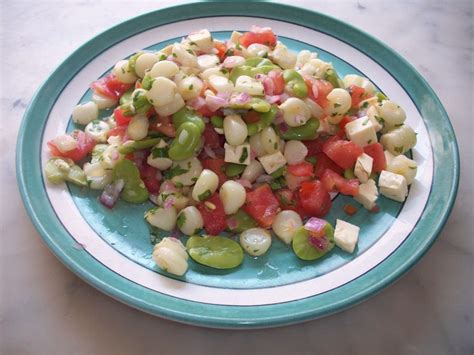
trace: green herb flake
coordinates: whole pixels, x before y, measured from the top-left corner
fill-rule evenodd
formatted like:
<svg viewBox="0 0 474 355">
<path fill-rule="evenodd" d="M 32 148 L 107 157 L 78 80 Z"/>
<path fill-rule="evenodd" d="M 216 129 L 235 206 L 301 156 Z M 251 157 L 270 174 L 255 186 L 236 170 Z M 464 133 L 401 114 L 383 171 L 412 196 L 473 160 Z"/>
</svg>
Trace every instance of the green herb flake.
<svg viewBox="0 0 474 355">
<path fill-rule="evenodd" d="M 186 214 L 184 213 L 180 213 L 178 216 L 177 221 L 177 225 L 180 230 L 184 225 L 186 222 Z"/>
<path fill-rule="evenodd" d="M 331 114 L 331 117 L 334 117 L 338 115 L 339 114 L 335 112 Z"/>
<path fill-rule="evenodd" d="M 239 162 L 242 163 L 248 158 L 248 150 L 245 146 L 245 148 L 243 148 L 242 154 L 240 158 L 239 157 Z"/>
<path fill-rule="evenodd" d="M 362 104 L 362 108 L 365 108 L 363 109 L 368 108 L 369 104 L 369 103 L 370 102 L 366 101 Z"/>
<path fill-rule="evenodd" d="M 227 74 L 228 72 L 228 70 L 224 68 L 221 68 L 220 71 L 222 74 Z"/>
<path fill-rule="evenodd" d="M 235 47 L 237 50 L 241 50 L 242 47 L 241 47 L 240 43 L 237 43 L 235 46 Z"/>
<path fill-rule="evenodd" d="M 225 55 L 226 56 L 233 56 L 234 54 L 234 49 L 232 48 L 230 48 L 226 50 Z"/>
<path fill-rule="evenodd" d="M 209 198 L 212 194 L 210 190 L 206 190 L 205 192 L 199 195 L 198 196 L 199 201 L 203 201 Z"/>
<path fill-rule="evenodd" d="M 399 127 L 403 126 L 403 123 L 399 124 L 396 124 L 395 127 Z"/>
<path fill-rule="evenodd" d="M 372 143 L 372 139 L 369 139 L 367 142 L 367 144 L 371 144 Z"/>
<path fill-rule="evenodd" d="M 415 166 L 409 166 L 410 169 L 415 170 L 418 168 Z"/>
<path fill-rule="evenodd" d="M 188 90 L 192 90 L 193 88 L 193 84 L 190 84 L 188 88 Z"/>
<path fill-rule="evenodd" d="M 154 147 L 153 149 L 152 147 L 151 153 L 153 158 L 167 158 L 169 157 L 168 153 L 168 149 L 164 147 L 160 148 Z"/>
<path fill-rule="evenodd" d="M 364 126 L 368 124 L 369 123 L 369 119 L 368 118 L 364 120 L 362 124 Z"/>
<path fill-rule="evenodd" d="M 382 117 L 375 115 L 374 114 L 374 118 L 381 124 L 383 124 L 385 121 Z"/>
<path fill-rule="evenodd" d="M 317 159 L 315 156 L 310 156 L 312 157 L 308 157 L 305 159 L 308 163 L 309 162 L 314 165 L 315 163 L 316 165 Z"/>
<path fill-rule="evenodd" d="M 341 106 L 341 104 L 339 103 L 334 103 L 334 108 L 337 108 Z"/>
<path fill-rule="evenodd" d="M 400 154 L 403 153 L 403 146 L 397 146 L 399 147 L 394 147 L 394 151 Z"/>
<path fill-rule="evenodd" d="M 159 58 L 159 61 L 162 61 L 166 59 L 168 57 L 164 54 L 161 54 Z"/>
<path fill-rule="evenodd" d="M 189 45 L 193 46 L 197 46 L 197 44 L 193 41 L 191 41 L 190 40 Z"/>
<path fill-rule="evenodd" d="M 177 166 L 174 167 L 164 172 L 164 178 L 168 180 L 173 178 L 173 177 L 181 175 L 186 173 L 190 170 L 186 169 L 184 169 L 177 165 Z"/>
<path fill-rule="evenodd" d="M 275 150 L 278 150 L 278 143 L 276 142 L 275 141 L 273 146 Z"/>
<path fill-rule="evenodd" d="M 192 55 L 194 55 L 194 52 L 190 49 L 185 50 Z"/>
<path fill-rule="evenodd" d="M 177 54 L 176 53 L 172 53 L 172 56 L 175 58 L 177 58 Z"/>
</svg>

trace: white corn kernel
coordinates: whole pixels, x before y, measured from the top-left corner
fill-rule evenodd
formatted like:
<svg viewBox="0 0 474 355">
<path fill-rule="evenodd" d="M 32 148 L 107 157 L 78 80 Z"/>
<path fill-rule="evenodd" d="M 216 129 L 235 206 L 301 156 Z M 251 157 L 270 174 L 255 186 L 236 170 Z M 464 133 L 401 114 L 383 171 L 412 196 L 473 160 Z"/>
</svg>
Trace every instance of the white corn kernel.
<svg viewBox="0 0 474 355">
<path fill-rule="evenodd" d="M 294 211 L 289 210 L 285 210 L 278 213 L 275 218 L 272 224 L 272 229 L 277 236 L 284 242 L 287 244 L 290 244 L 293 238 L 296 229 L 302 226 L 302 220 L 298 213 Z"/>
<path fill-rule="evenodd" d="M 284 152 L 285 159 L 286 159 L 288 164 L 297 164 L 303 162 L 306 157 L 308 153 L 308 150 L 306 146 L 300 141 L 295 140 L 291 140 L 286 142 Z"/>
<path fill-rule="evenodd" d="M 204 169 L 199 176 L 194 186 L 192 193 L 192 198 L 196 201 L 202 201 L 210 197 L 217 189 L 219 183 L 219 179 L 216 173 L 208 169 Z"/>
<path fill-rule="evenodd" d="M 224 118 L 223 125 L 224 132 L 226 140 L 229 144 L 233 146 L 237 146 L 243 144 L 247 138 L 248 132 L 247 125 L 239 115 L 229 115 Z"/>
<path fill-rule="evenodd" d="M 179 229 L 183 234 L 187 235 L 191 235 L 196 234 L 199 229 L 203 228 L 203 224 L 204 225 L 202 216 L 198 209 L 194 206 L 188 206 L 180 211 L 177 218 L 177 225 Z"/>
<path fill-rule="evenodd" d="M 240 238 L 240 243 L 243 248 L 249 255 L 254 256 L 259 256 L 265 254 L 271 246 L 271 241 L 272 239 L 270 234 L 267 230 L 260 228 L 251 228 L 241 233 Z"/>
<path fill-rule="evenodd" d="M 246 195 L 246 191 L 244 187 L 239 183 L 231 180 L 227 181 L 221 186 L 219 194 L 223 204 L 224 208 L 225 214 L 228 215 L 236 213 L 241 206 L 245 203 Z"/>
<path fill-rule="evenodd" d="M 118 62 L 117 62 L 115 66 L 112 71 L 113 75 L 114 74 L 118 81 L 119 81 L 126 84 L 131 84 L 135 83 L 138 78 L 137 77 L 129 68 L 129 61 L 127 60 L 122 60 Z"/>
<path fill-rule="evenodd" d="M 311 117 L 312 114 L 310 109 L 303 100 L 294 97 L 290 97 L 282 103 L 279 107 L 283 114 L 283 118 L 286 123 L 291 127 L 296 127 L 304 125 Z"/>
<path fill-rule="evenodd" d="M 251 160 L 250 164 L 246 166 L 246 167 L 241 176 L 241 179 L 247 180 L 251 183 L 253 183 L 258 177 L 264 173 L 264 171 L 263 167 L 259 161 L 255 160 Z"/>
<path fill-rule="evenodd" d="M 98 105 L 94 102 L 91 101 L 86 103 L 78 105 L 74 108 L 72 114 L 72 118 L 74 122 L 78 124 L 85 125 L 94 120 L 98 119 Z"/>
<path fill-rule="evenodd" d="M 172 206 L 167 208 L 159 207 L 154 208 L 150 210 L 145 213 L 145 218 L 147 222 L 154 226 L 158 228 L 166 231 L 170 231 L 174 229 L 176 224 L 177 218 L 177 213 L 175 208 Z"/>
<path fill-rule="evenodd" d="M 135 140 L 140 140 L 146 137 L 148 133 L 149 122 L 148 119 L 145 115 L 137 115 L 132 117 L 128 126 L 127 127 L 127 135 L 130 139 Z"/>
</svg>

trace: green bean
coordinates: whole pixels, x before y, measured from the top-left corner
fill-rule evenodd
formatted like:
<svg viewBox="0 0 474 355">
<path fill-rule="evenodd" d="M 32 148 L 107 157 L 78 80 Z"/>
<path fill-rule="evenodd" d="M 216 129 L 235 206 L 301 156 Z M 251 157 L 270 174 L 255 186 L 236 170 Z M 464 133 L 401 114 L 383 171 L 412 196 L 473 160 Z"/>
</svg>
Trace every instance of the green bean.
<svg viewBox="0 0 474 355">
<path fill-rule="evenodd" d="M 260 120 L 256 122 L 247 125 L 248 133 L 249 136 L 253 136 L 259 132 L 264 128 L 270 126 L 274 119 L 278 111 L 278 109 L 276 105 L 272 105 L 269 111 L 264 113 L 260 113 Z"/>
<path fill-rule="evenodd" d="M 136 89 L 132 94 L 132 100 L 134 112 L 134 114 L 144 114 L 148 112 L 152 106 L 152 105 L 148 100 L 146 96 L 147 91 L 143 89 Z"/>
<path fill-rule="evenodd" d="M 216 128 L 223 128 L 223 117 L 217 116 L 212 116 L 210 119 L 211 124 Z"/>
<path fill-rule="evenodd" d="M 143 54 L 143 52 L 137 52 L 129 58 L 128 67 L 129 71 L 135 74 L 136 75 L 135 67 L 136 63 L 137 60 L 139 56 Z"/>
<path fill-rule="evenodd" d="M 51 159 L 46 163 L 45 170 L 45 174 L 47 178 L 51 183 L 55 184 L 59 184 L 66 181 L 70 182 L 75 185 L 82 187 L 87 186 L 87 182 L 85 174 L 83 170 L 70 159 L 64 158 L 56 157 Z"/>
<path fill-rule="evenodd" d="M 293 93 L 300 98 L 304 98 L 307 97 L 308 91 L 307 93 L 307 88 L 306 83 L 302 76 L 295 70 L 291 69 L 288 69 L 283 71 L 283 78 L 285 82 L 290 88 Z"/>
<path fill-rule="evenodd" d="M 236 233 L 241 233 L 248 229 L 254 228 L 258 226 L 255 220 L 249 215 L 244 211 L 241 209 L 239 209 L 236 214 L 233 215 L 229 217 L 230 222 L 231 221 L 235 221 L 235 223 L 229 223 L 230 225 L 228 227 L 231 232 Z"/>
<path fill-rule="evenodd" d="M 175 129 L 178 130 L 181 125 L 185 122 L 191 122 L 195 124 L 199 129 L 201 135 L 204 131 L 205 127 L 205 125 L 204 121 L 198 113 L 185 107 L 173 114 L 172 118 Z"/>
<path fill-rule="evenodd" d="M 148 75 L 145 75 L 143 79 L 142 80 L 141 84 L 142 88 L 146 90 L 150 90 L 155 79 Z"/>
<path fill-rule="evenodd" d="M 329 69 L 325 72 L 324 79 L 332 84 L 333 88 L 339 88 L 341 87 L 339 78 L 336 71 L 333 69 Z"/>
<path fill-rule="evenodd" d="M 131 102 L 131 96 L 134 90 L 134 88 L 133 87 L 128 90 L 120 97 L 119 104 L 122 105 Z"/>
<path fill-rule="evenodd" d="M 124 180 L 124 185 L 123 189 L 121 193 L 121 198 L 126 201 L 132 203 L 140 203 L 144 202 L 148 199 L 149 195 L 148 191 L 140 177 L 140 173 L 136 165 L 131 161 L 127 159 L 121 159 L 115 166 L 113 174 L 114 174 L 114 181 L 120 180 Z"/>
<path fill-rule="evenodd" d="M 234 177 L 239 175 L 245 170 L 246 166 L 246 165 L 239 164 L 233 163 L 225 163 L 225 174 L 229 177 Z"/>
<path fill-rule="evenodd" d="M 201 141 L 201 132 L 199 127 L 195 123 L 191 122 L 183 122 L 177 130 L 176 135 L 171 144 L 168 153 L 171 160 L 178 161 L 183 160 L 192 157 L 195 152 Z"/>
<path fill-rule="evenodd" d="M 153 147 L 161 141 L 161 138 L 153 138 L 151 139 L 146 139 L 138 141 L 133 141 L 131 140 L 124 143 L 120 145 L 118 149 L 119 153 L 123 154 L 127 154 L 132 153 L 136 151 L 145 149 Z"/>
<path fill-rule="evenodd" d="M 315 119 L 309 119 L 304 125 L 297 127 L 290 127 L 284 132 L 277 126 L 277 130 L 280 137 L 286 140 L 311 140 L 317 138 L 318 134 L 317 130 L 319 127 L 319 120 Z"/>
</svg>

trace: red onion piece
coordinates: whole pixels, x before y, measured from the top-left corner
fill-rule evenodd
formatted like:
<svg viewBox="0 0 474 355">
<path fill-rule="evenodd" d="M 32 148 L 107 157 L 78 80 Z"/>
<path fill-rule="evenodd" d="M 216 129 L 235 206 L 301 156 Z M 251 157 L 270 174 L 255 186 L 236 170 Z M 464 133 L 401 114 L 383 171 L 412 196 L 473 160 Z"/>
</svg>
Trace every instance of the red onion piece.
<svg viewBox="0 0 474 355">
<path fill-rule="evenodd" d="M 227 224 L 230 229 L 234 229 L 237 228 L 238 224 L 237 220 L 234 218 L 230 218 L 228 219 L 227 220 Z"/>
<path fill-rule="evenodd" d="M 281 111 L 278 111 L 273 122 L 274 124 L 278 125 L 284 123 L 283 115 Z"/>
<path fill-rule="evenodd" d="M 163 203 L 163 207 L 165 208 L 169 208 L 173 206 L 175 206 L 174 205 L 176 201 L 175 197 L 172 195 L 171 195 L 167 197 Z"/>
<path fill-rule="evenodd" d="M 312 217 L 305 223 L 304 228 L 305 229 L 311 232 L 315 233 L 319 235 L 323 230 L 325 226 L 328 223 L 324 220 L 316 217 Z"/>
<path fill-rule="evenodd" d="M 227 104 L 227 100 L 224 99 L 218 96 L 212 95 L 207 95 L 205 100 L 206 104 L 210 111 L 214 112 L 216 111 Z"/>
<path fill-rule="evenodd" d="M 327 238 L 325 237 L 318 237 L 310 236 L 309 241 L 312 245 L 321 250 L 323 250 L 326 248 L 327 244 Z"/>
<path fill-rule="evenodd" d="M 213 159 L 217 158 L 216 154 L 209 146 L 205 145 L 204 148 L 204 150 L 208 157 Z"/>
<path fill-rule="evenodd" d="M 239 179 L 234 181 L 240 184 L 245 188 L 250 188 L 248 189 L 252 188 L 252 184 L 248 180 L 244 179 Z"/>
<path fill-rule="evenodd" d="M 177 191 L 177 189 L 175 185 L 172 181 L 168 180 L 167 180 L 163 182 L 160 187 L 160 193 L 163 192 L 173 192 Z"/>
<path fill-rule="evenodd" d="M 269 183 L 273 181 L 273 176 L 264 174 L 257 177 L 256 182 L 259 183 Z"/>
<path fill-rule="evenodd" d="M 229 92 L 219 92 L 215 95 L 225 100 L 229 100 L 229 99 L 231 95 L 231 93 Z"/>
<path fill-rule="evenodd" d="M 199 96 L 193 99 L 188 102 L 188 105 L 197 110 L 201 109 L 206 103 L 206 100 L 202 97 Z"/>
<path fill-rule="evenodd" d="M 120 193 L 122 190 L 124 186 L 124 180 L 120 179 L 111 184 L 107 185 L 104 189 L 99 199 L 101 203 L 105 206 L 109 208 L 113 208 L 119 197 Z"/>
<path fill-rule="evenodd" d="M 243 104 L 241 105 L 248 103 L 252 98 L 249 94 L 245 93 L 241 93 L 235 96 L 234 96 L 230 99 L 230 103 L 239 104 Z"/>
<path fill-rule="evenodd" d="M 266 95 L 265 98 L 266 101 L 271 104 L 277 103 L 281 100 L 281 96 L 279 95 Z"/>
<path fill-rule="evenodd" d="M 275 87 L 274 86 L 274 82 L 271 78 L 267 77 L 265 78 L 264 78 L 262 83 L 264 88 L 264 91 L 266 95 L 273 95 Z"/>
<path fill-rule="evenodd" d="M 290 96 L 286 93 L 285 92 L 280 95 L 281 101 L 282 103 L 287 100 Z"/>
<path fill-rule="evenodd" d="M 284 133 L 288 131 L 289 127 L 285 122 L 283 122 L 279 124 L 278 127 L 281 132 Z"/>
</svg>

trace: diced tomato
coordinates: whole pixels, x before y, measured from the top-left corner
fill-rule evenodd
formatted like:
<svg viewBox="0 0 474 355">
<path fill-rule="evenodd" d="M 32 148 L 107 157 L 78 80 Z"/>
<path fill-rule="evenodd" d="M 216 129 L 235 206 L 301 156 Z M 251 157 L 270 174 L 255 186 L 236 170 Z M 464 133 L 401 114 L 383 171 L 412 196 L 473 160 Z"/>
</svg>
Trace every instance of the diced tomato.
<svg viewBox="0 0 474 355">
<path fill-rule="evenodd" d="M 355 196 L 358 194 L 359 188 L 359 181 L 356 179 L 352 179 L 348 180 L 343 177 L 330 169 L 326 169 L 323 174 L 321 178 L 322 183 L 326 189 L 331 192 L 340 192 L 341 194 Z"/>
<path fill-rule="evenodd" d="M 247 124 L 252 123 L 258 122 L 261 119 L 260 114 L 253 110 L 249 110 L 248 112 L 244 113 L 242 117 L 243 119 Z"/>
<path fill-rule="evenodd" d="M 292 210 L 296 212 L 303 218 L 306 216 L 301 206 L 298 191 L 293 191 L 287 188 L 283 188 L 275 191 L 275 195 L 278 200 L 280 204 L 280 208 L 283 210 Z"/>
<path fill-rule="evenodd" d="M 213 195 L 203 202 L 200 202 L 197 207 L 200 212 L 203 219 L 204 224 L 204 228 L 209 235 L 217 235 L 226 229 L 227 225 L 225 211 L 221 200 L 218 194 L 214 193 Z"/>
<path fill-rule="evenodd" d="M 133 84 L 125 84 L 119 81 L 112 73 L 108 75 L 95 81 L 91 85 L 91 89 L 96 92 L 105 96 L 115 99 L 119 99 Z"/>
<path fill-rule="evenodd" d="M 195 111 L 199 112 L 202 115 L 206 117 L 211 117 L 209 116 L 215 115 L 216 111 L 211 111 L 207 105 L 204 105 L 202 106 Z"/>
<path fill-rule="evenodd" d="M 307 176 L 311 176 L 313 173 L 313 167 L 311 163 L 306 161 L 296 164 L 288 165 L 287 171 L 291 174 L 298 177 Z"/>
<path fill-rule="evenodd" d="M 76 130 L 71 133 L 71 136 L 76 140 L 77 144 L 76 148 L 66 152 L 61 152 L 57 147 L 53 140 L 47 142 L 50 152 L 51 156 L 63 157 L 71 159 L 75 162 L 79 161 L 86 157 L 92 150 L 96 144 L 95 140 L 91 138 L 82 131 Z"/>
<path fill-rule="evenodd" d="M 223 43 L 222 42 L 214 41 L 214 46 L 217 51 L 217 55 L 222 62 L 225 58 L 225 54 L 227 50 L 227 46 Z"/>
<path fill-rule="evenodd" d="M 339 123 L 338 125 L 340 129 L 340 131 L 344 132 L 346 124 L 347 124 L 355 119 L 354 117 L 345 115 Z"/>
<path fill-rule="evenodd" d="M 254 31 L 244 33 L 239 39 L 239 43 L 246 48 L 250 45 L 256 43 L 262 44 L 270 47 L 274 47 L 276 45 L 277 37 L 270 28 L 257 29 L 258 32 L 252 32 Z"/>
<path fill-rule="evenodd" d="M 157 176 L 158 170 L 158 169 L 149 165 L 145 163 L 141 165 L 140 170 L 140 176 L 142 179 L 147 189 L 151 194 L 155 194 L 159 193 L 160 183 Z"/>
<path fill-rule="evenodd" d="M 150 119 L 149 124 L 149 130 L 159 132 L 169 137 L 175 137 L 176 134 L 176 130 L 172 122 L 172 120 L 170 116 L 155 116 Z"/>
<path fill-rule="evenodd" d="M 316 156 L 317 154 L 322 152 L 323 145 L 327 139 L 328 138 L 324 137 L 321 136 L 313 140 L 306 140 L 301 142 L 307 147 L 308 151 L 307 157 L 308 156 L 309 157 Z"/>
<path fill-rule="evenodd" d="M 323 174 L 326 169 L 330 169 L 335 172 L 339 174 L 339 175 L 343 173 L 343 169 L 341 168 L 335 163 L 325 154 L 321 152 L 316 155 L 316 159 L 315 170 L 314 172 L 316 177 L 321 178 Z"/>
<path fill-rule="evenodd" d="M 354 166 L 357 159 L 364 152 L 362 148 L 356 144 L 354 142 L 340 139 L 333 139 L 331 138 L 324 143 L 323 148 L 323 152 L 332 160 L 339 166 L 344 169 L 352 168 Z"/>
<path fill-rule="evenodd" d="M 287 186 L 290 190 L 298 190 L 302 182 L 311 180 L 311 176 L 296 176 L 288 172 L 285 175 L 285 179 Z"/>
<path fill-rule="evenodd" d="M 375 143 L 364 147 L 363 149 L 365 153 L 373 158 L 373 166 L 372 170 L 374 173 L 378 173 L 385 169 L 386 169 L 387 162 L 386 161 L 384 152 L 383 147 L 380 143 Z"/>
<path fill-rule="evenodd" d="M 209 147 L 213 149 L 220 148 L 224 146 L 225 137 L 223 135 L 219 135 L 214 129 L 213 126 L 209 123 L 207 123 L 204 130 L 203 135 L 204 141 L 204 145 Z"/>
<path fill-rule="evenodd" d="M 123 142 L 124 139 L 123 139 L 126 135 L 127 126 L 118 126 L 117 127 L 110 129 L 107 133 L 108 137 L 117 136 L 119 136 Z"/>
<path fill-rule="evenodd" d="M 126 126 L 130 123 L 131 119 L 134 116 L 128 116 L 124 115 L 123 110 L 119 107 L 117 107 L 114 111 L 113 113 L 117 126 Z"/>
<path fill-rule="evenodd" d="M 254 190 L 247 193 L 246 198 L 246 203 L 243 208 L 251 217 L 253 217 L 262 228 L 266 228 L 270 227 L 275 217 L 279 210 L 279 203 L 268 184 L 263 184 Z"/>
<path fill-rule="evenodd" d="M 143 87 L 142 86 L 141 82 L 137 80 L 135 84 L 135 89 L 139 89 Z"/>
<path fill-rule="evenodd" d="M 367 95 L 364 88 L 355 85 L 351 85 L 349 88 L 349 92 L 351 95 L 352 103 L 352 107 L 358 107 L 359 103 L 367 98 Z"/>
<path fill-rule="evenodd" d="M 282 94 L 284 90 L 285 84 L 283 77 L 282 72 L 275 70 L 273 70 L 268 73 L 268 77 L 273 80 L 273 95 L 278 95 Z"/>
<path fill-rule="evenodd" d="M 357 208 L 350 204 L 345 204 L 343 207 L 344 212 L 348 215 L 351 216 L 355 215 L 357 212 Z"/>
<path fill-rule="evenodd" d="M 376 213 L 380 212 L 380 207 L 377 205 L 376 205 L 369 211 L 372 213 Z"/>
<path fill-rule="evenodd" d="M 331 83 L 327 81 L 320 79 L 316 79 L 309 77 L 305 77 L 305 81 L 307 86 L 308 92 L 308 97 L 314 101 L 324 109 L 327 105 L 328 101 L 326 96 L 334 89 Z M 315 89 L 312 89 L 314 85 Z"/>
<path fill-rule="evenodd" d="M 317 180 L 311 181 L 303 182 L 299 190 L 299 195 L 301 203 L 302 210 L 309 216 L 322 217 L 328 213 L 332 205 L 331 199 L 328 191 L 326 190 L 321 182 Z"/>
<path fill-rule="evenodd" d="M 204 169 L 208 169 L 216 173 L 219 179 L 219 186 L 221 186 L 226 180 L 227 182 L 227 177 L 225 174 L 225 162 L 223 158 L 216 158 L 214 159 L 208 158 L 206 159 L 202 159 L 201 161 Z"/>
</svg>

